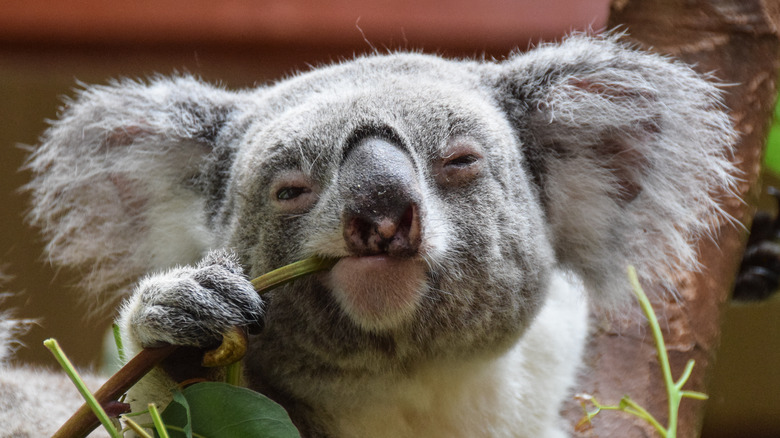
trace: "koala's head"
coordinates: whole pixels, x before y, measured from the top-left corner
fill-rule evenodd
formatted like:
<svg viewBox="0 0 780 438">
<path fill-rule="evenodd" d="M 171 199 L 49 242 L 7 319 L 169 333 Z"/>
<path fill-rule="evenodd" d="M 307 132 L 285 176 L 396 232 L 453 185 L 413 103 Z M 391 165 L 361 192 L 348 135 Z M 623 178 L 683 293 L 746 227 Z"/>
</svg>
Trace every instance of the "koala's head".
<svg viewBox="0 0 780 438">
<path fill-rule="evenodd" d="M 257 105 L 279 110 L 245 132 L 237 148 L 225 201 L 233 204 L 219 218 L 231 247 L 238 251 L 253 276 L 310 255 L 317 255 L 341 259 L 330 272 L 269 294 L 261 354 L 274 357 L 292 349 L 326 351 L 328 356 L 359 363 L 380 363 L 391 366 L 428 355 L 507 347 L 531 320 L 545 294 L 547 277 L 554 261 L 537 189 L 532 186 L 522 154 L 522 142 L 480 75 L 471 70 L 478 65 L 448 62 L 427 56 L 404 54 L 363 59 L 297 78 L 286 84 L 257 93 Z M 284 343 L 274 352 L 268 344 Z"/>
<path fill-rule="evenodd" d="M 117 289 L 149 271 L 198 260 L 208 248 L 229 246 L 239 254 L 251 277 L 312 254 L 341 258 L 331 272 L 298 282 L 270 295 L 263 343 L 284 342 L 287 348 L 267 354 L 279 358 L 295 344 L 315 357 L 337 357 L 339 366 L 383 366 L 429 355 L 505 347 L 520 335 L 542 303 L 551 270 L 568 268 L 581 277 L 596 303 L 614 302 L 626 293 L 625 266 L 633 263 L 644 278 L 668 280 L 673 272 L 695 268 L 695 241 L 720 220 L 719 195 L 733 187 L 733 170 L 727 159 L 736 137 L 721 107 L 718 90 L 687 67 L 627 48 L 611 39 L 575 37 L 558 46 L 548 46 L 498 62 L 454 61 L 418 54 L 372 56 L 313 71 L 268 87 L 232 93 L 189 78 L 157 79 L 149 84 L 126 82 L 85 89 L 47 133 L 28 165 L 37 174 L 30 187 L 35 199 L 31 217 L 48 238 L 50 258 L 61 264 L 93 267 L 85 282 L 93 290 Z"/>
<path fill-rule="evenodd" d="M 419 334 L 422 321 L 433 326 L 468 324 L 468 318 L 486 324 L 473 308 L 489 303 L 495 312 L 493 323 L 520 328 L 530 317 L 542 297 L 546 272 L 553 265 L 552 253 L 538 198 L 524 169 L 526 163 L 518 152 L 522 145 L 507 118 L 468 66 L 419 55 L 396 55 L 364 59 L 294 80 L 291 84 L 266 91 L 258 103 L 282 109 L 276 114 L 247 132 L 238 149 L 229 186 L 234 207 L 226 212 L 231 246 L 238 249 L 254 275 L 313 254 L 342 259 L 329 274 L 320 277 L 324 290 L 272 294 L 270 310 L 280 301 L 306 318 L 313 307 L 330 316 L 346 315 L 351 323 L 373 332 L 411 327 Z"/>
</svg>

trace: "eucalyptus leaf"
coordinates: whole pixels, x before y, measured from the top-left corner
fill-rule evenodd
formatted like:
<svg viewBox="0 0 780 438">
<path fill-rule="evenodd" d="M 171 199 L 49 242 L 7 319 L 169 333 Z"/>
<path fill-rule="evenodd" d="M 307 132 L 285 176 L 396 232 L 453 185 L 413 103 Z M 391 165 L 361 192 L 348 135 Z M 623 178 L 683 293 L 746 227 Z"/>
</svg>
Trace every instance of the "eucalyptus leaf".
<svg viewBox="0 0 780 438">
<path fill-rule="evenodd" d="M 191 413 L 188 401 L 182 392 L 177 390 L 173 392 L 173 399 L 165 410 L 162 415 L 163 421 L 166 425 L 175 425 L 181 428 L 181 431 L 169 431 L 169 436 L 184 436 L 187 438 L 193 438 L 191 418 Z"/>
<path fill-rule="evenodd" d="M 169 431 L 171 438 L 195 437 L 218 438 L 242 438 L 246 437 L 269 438 L 300 438 L 300 435 L 283 408 L 263 395 L 248 389 L 218 382 L 204 382 L 190 386 L 181 392 L 182 398 L 178 398 L 174 393 L 174 399 L 162 415 L 163 420 Z"/>
</svg>

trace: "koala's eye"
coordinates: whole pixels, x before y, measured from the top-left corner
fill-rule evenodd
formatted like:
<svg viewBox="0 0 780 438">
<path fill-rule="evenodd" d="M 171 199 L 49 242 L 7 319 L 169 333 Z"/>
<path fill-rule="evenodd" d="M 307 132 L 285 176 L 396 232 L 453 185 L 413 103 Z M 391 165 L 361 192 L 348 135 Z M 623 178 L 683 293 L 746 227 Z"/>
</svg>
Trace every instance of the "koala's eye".
<svg viewBox="0 0 780 438">
<path fill-rule="evenodd" d="M 447 146 L 443 152 L 441 158 L 434 166 L 434 175 L 437 182 L 442 185 L 447 186 L 458 186 L 469 182 L 476 178 L 480 173 L 483 166 L 483 156 L 478 143 L 473 139 L 466 137 L 457 137 L 450 140 Z"/>
<path fill-rule="evenodd" d="M 309 209 L 318 200 L 317 185 L 304 173 L 297 170 L 290 170 L 280 174 L 272 181 L 269 195 L 273 204 L 282 212 L 287 213 L 300 213 Z"/>
<path fill-rule="evenodd" d="M 445 161 L 444 165 L 445 167 L 449 166 L 458 167 L 466 167 L 471 165 L 475 163 L 479 160 L 478 156 L 471 154 L 467 154 L 465 155 L 457 156 L 451 159 Z"/>
<path fill-rule="evenodd" d="M 300 196 L 306 193 L 310 193 L 312 191 L 306 187 L 283 187 L 277 191 L 276 196 L 277 200 L 291 200 Z"/>
</svg>

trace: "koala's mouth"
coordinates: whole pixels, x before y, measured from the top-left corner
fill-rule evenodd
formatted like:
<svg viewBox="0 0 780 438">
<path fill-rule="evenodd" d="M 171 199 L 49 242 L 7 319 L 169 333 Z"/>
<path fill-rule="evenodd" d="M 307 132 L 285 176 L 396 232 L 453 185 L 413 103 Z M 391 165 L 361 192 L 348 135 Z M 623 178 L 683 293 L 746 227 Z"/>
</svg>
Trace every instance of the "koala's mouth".
<svg viewBox="0 0 780 438">
<path fill-rule="evenodd" d="M 388 329 L 401 323 L 412 316 L 427 288 L 427 276 L 426 263 L 420 258 L 400 258 L 383 254 L 379 255 L 346 257 L 339 260 L 327 275 L 326 284 L 345 312 L 359 325 L 369 330 Z"/>
</svg>

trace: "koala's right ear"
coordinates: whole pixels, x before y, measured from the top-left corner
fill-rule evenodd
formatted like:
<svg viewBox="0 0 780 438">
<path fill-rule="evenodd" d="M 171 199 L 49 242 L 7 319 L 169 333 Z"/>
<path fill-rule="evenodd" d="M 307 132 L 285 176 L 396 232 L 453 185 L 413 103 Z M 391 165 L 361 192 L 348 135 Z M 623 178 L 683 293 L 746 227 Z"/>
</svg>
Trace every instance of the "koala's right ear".
<svg viewBox="0 0 780 438">
<path fill-rule="evenodd" d="M 42 229 L 50 261 L 58 265 L 74 267 L 84 271 L 82 286 L 94 293 L 118 291 L 147 272 L 196 261 L 212 246 L 233 160 L 235 139 L 242 131 L 236 122 L 246 110 L 243 95 L 216 88 L 188 76 L 170 79 L 155 79 L 149 84 L 127 81 L 85 88 L 74 101 L 68 101 L 59 119 L 53 122 L 24 167 L 33 172 L 33 179 L 26 187 L 33 199 L 28 221 Z"/>
</svg>

